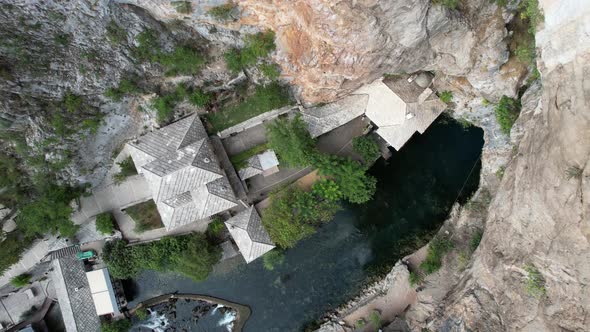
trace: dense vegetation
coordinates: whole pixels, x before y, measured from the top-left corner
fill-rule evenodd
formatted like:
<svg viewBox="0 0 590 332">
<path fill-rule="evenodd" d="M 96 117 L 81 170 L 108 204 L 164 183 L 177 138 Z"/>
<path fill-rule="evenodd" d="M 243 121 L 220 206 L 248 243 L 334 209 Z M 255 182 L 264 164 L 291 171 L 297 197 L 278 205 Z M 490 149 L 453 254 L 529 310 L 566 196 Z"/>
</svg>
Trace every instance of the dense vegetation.
<svg viewBox="0 0 590 332">
<path fill-rule="evenodd" d="M 336 202 L 323 199 L 314 193 L 305 191 L 297 187 L 289 187 L 281 191 L 271 194 L 271 205 L 266 209 L 262 219 L 263 224 L 275 244 L 282 248 L 291 248 L 300 240 L 309 236 L 315 232 L 316 227 L 325 222 L 330 221 L 338 210 L 340 206 Z"/>
<path fill-rule="evenodd" d="M 268 146 L 273 149 L 280 159 L 281 163 L 293 167 L 303 167 L 311 165 L 312 161 L 316 154 L 315 141 L 311 138 L 306 125 L 298 114 L 293 120 L 278 120 L 271 123 L 267 126 L 267 130 Z"/>
<path fill-rule="evenodd" d="M 107 235 L 109 235 L 113 233 L 114 227 L 114 222 L 112 214 L 109 212 L 99 214 L 96 218 L 96 230 L 101 233 Z"/>
<path fill-rule="evenodd" d="M 365 163 L 371 163 L 375 161 L 381 154 L 378 144 L 375 141 L 371 136 L 361 136 L 353 138 L 352 142 L 354 151 L 359 154 Z"/>
<path fill-rule="evenodd" d="M 247 96 L 240 102 L 236 104 L 229 104 L 225 105 L 218 111 L 207 114 L 207 120 L 215 131 L 220 131 L 242 122 L 260 114 L 288 105 L 291 101 L 288 90 L 286 87 L 275 82 L 265 86 L 257 86 L 253 94 Z"/>
<path fill-rule="evenodd" d="M 250 66 L 255 65 L 258 59 L 268 56 L 276 47 L 274 43 L 274 39 L 275 35 L 273 31 L 268 30 L 264 32 L 260 32 L 256 34 L 248 35 L 245 38 L 245 46 L 241 49 L 232 49 L 224 55 L 228 68 L 234 72 L 238 72 Z"/>
<path fill-rule="evenodd" d="M 159 271 L 171 271 L 179 273 L 196 280 L 201 280 L 205 279 L 221 256 L 220 248 L 209 243 L 203 233 L 193 233 L 188 235 L 172 237 L 165 237 L 160 240 L 140 245 L 128 246 L 126 242 L 122 240 L 109 241 L 104 247 L 103 258 L 111 274 L 116 278 L 126 279 L 134 277 L 144 269 Z"/>
<path fill-rule="evenodd" d="M 506 96 L 502 96 L 500 102 L 496 105 L 495 110 L 495 115 L 497 120 L 500 125 L 502 132 L 509 135 L 512 127 L 514 123 L 518 118 L 520 111 L 521 106 L 520 101 L 510 98 Z"/>
</svg>

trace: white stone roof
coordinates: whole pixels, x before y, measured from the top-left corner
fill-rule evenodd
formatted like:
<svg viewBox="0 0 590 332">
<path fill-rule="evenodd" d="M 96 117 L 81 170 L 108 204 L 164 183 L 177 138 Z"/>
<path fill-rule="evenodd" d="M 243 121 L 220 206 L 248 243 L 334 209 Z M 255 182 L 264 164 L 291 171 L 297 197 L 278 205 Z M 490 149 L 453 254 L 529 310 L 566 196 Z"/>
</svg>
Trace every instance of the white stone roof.
<svg viewBox="0 0 590 332">
<path fill-rule="evenodd" d="M 315 138 L 339 127 L 362 115 L 365 111 L 369 97 L 368 95 L 359 94 L 357 95 L 351 95 L 329 104 L 322 106 L 305 109 L 301 110 L 302 120 L 307 124 L 311 137 Z"/>
<path fill-rule="evenodd" d="M 264 228 L 260 217 L 255 208 L 252 205 L 250 208 L 239 213 L 225 222 L 228 229 L 247 263 L 249 263 L 271 250 L 275 247 L 268 234 Z"/>
<path fill-rule="evenodd" d="M 111 281 L 109 271 L 105 268 L 102 269 L 86 272 L 86 276 L 89 284 L 90 290 L 96 311 L 98 316 L 109 314 L 119 315 L 119 310 L 114 291 Z"/>
<path fill-rule="evenodd" d="M 436 119 L 447 107 L 429 88 L 424 89 L 414 82 L 410 82 L 403 76 L 384 81 L 380 79 L 359 89 L 355 93 L 367 94 L 369 98 L 366 114 L 378 128 L 376 131 L 389 145 L 398 150 L 417 132 L 422 134 Z"/>
<path fill-rule="evenodd" d="M 170 230 L 198 220 L 204 219 L 235 206 L 237 201 L 223 170 L 221 169 L 206 132 L 198 116 L 194 115 L 180 120 L 160 129 L 143 136 L 128 144 L 128 149 L 138 172 L 146 178 L 161 217 L 166 229 Z"/>
<path fill-rule="evenodd" d="M 239 170 L 239 175 L 242 180 L 245 180 L 259 174 L 263 173 L 263 172 L 279 165 L 278 158 L 273 150 L 267 150 L 260 154 L 255 155 L 247 160 L 247 166 Z"/>
</svg>

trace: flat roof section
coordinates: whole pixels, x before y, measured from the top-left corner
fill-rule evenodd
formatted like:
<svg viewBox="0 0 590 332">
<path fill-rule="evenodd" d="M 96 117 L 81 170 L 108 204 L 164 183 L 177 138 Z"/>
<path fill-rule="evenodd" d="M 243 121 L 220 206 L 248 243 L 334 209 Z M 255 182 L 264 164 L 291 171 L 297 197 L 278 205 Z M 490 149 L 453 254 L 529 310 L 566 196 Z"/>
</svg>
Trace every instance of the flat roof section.
<svg viewBox="0 0 590 332">
<path fill-rule="evenodd" d="M 118 306 L 110 278 L 110 274 L 106 268 L 103 269 L 92 271 L 86 273 L 92 297 L 96 310 L 98 316 L 110 314 L 119 314 Z"/>
</svg>

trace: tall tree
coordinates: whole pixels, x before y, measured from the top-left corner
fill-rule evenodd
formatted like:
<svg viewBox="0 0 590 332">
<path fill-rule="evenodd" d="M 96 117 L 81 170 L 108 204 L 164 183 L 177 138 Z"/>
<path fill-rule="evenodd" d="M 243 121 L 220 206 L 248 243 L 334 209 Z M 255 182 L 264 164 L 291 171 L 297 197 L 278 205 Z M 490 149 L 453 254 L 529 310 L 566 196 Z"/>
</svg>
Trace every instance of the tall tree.
<svg viewBox="0 0 590 332">
<path fill-rule="evenodd" d="M 268 145 L 272 149 L 277 153 L 282 162 L 294 167 L 305 167 L 311 165 L 317 154 L 314 141 L 311 137 L 304 122 L 298 113 L 293 119 L 279 119 L 270 124 L 267 129 Z"/>
</svg>

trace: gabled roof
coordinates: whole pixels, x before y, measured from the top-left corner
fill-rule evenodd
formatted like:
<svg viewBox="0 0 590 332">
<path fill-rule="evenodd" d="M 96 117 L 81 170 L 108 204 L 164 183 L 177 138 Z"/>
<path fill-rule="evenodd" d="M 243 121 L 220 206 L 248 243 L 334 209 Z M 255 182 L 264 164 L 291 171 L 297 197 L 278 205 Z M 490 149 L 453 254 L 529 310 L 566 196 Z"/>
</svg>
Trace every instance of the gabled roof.
<svg viewBox="0 0 590 332">
<path fill-rule="evenodd" d="M 152 132 L 128 144 L 130 154 L 139 173 L 144 175 L 152 192 L 152 196 L 157 206 L 165 226 L 169 230 L 201 219 L 205 219 L 213 215 L 231 208 L 237 205 L 235 195 L 220 166 L 206 132 L 198 116 L 193 115 Z"/>
<path fill-rule="evenodd" d="M 369 97 L 368 95 L 359 94 L 357 95 L 349 95 L 337 101 L 321 106 L 304 109 L 301 112 L 303 121 L 307 124 L 310 135 L 315 138 L 339 127 L 362 115 L 366 109 Z"/>
<path fill-rule="evenodd" d="M 263 172 L 279 165 L 278 158 L 273 150 L 267 150 L 264 152 L 256 155 L 250 158 L 246 162 L 247 166 L 239 170 L 239 175 L 242 180 L 245 180 L 259 174 L 263 173 Z"/>
<path fill-rule="evenodd" d="M 260 217 L 255 208 L 252 205 L 250 208 L 239 213 L 225 222 L 228 229 L 247 263 L 249 263 L 271 250 L 275 247 L 268 234 L 264 228 Z"/>
</svg>

